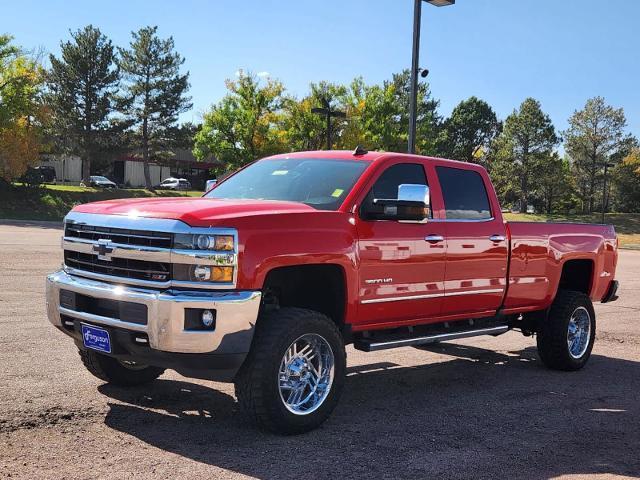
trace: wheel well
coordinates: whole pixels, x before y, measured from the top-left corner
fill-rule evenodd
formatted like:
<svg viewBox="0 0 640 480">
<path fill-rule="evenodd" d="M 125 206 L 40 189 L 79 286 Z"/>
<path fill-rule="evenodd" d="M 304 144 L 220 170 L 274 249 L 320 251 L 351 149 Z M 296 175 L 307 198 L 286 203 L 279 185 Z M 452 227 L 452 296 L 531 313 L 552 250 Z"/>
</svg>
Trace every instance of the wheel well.
<svg viewBox="0 0 640 480">
<path fill-rule="evenodd" d="M 589 295 L 592 282 L 593 267 L 594 267 L 592 260 L 582 259 L 570 260 L 564 263 L 559 284 L 559 290 L 572 290 L 581 292 Z"/>
<path fill-rule="evenodd" d="M 263 308 L 295 307 L 311 309 L 325 314 L 335 322 L 341 328 L 344 324 L 346 300 L 346 283 L 343 269 L 339 265 L 331 264 L 311 264 L 276 268 L 267 273 L 263 289 Z"/>
</svg>

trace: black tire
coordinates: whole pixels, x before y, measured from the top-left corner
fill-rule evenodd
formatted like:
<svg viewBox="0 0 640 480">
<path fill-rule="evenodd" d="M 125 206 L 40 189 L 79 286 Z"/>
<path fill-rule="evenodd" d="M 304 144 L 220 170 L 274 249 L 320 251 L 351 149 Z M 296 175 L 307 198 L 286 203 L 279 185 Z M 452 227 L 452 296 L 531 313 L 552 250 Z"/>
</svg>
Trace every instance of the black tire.
<svg viewBox="0 0 640 480">
<path fill-rule="evenodd" d="M 346 356 L 343 338 L 335 324 L 326 316 L 315 311 L 298 308 L 283 308 L 261 316 L 258 321 L 251 351 L 235 380 L 235 392 L 240 406 L 251 422 L 264 430 L 286 435 L 299 434 L 315 429 L 327 419 L 337 404 L 344 386 L 346 370 Z M 320 335 L 329 345 L 334 356 L 334 373 L 333 382 L 325 399 L 314 412 L 297 415 L 287 409 L 281 396 L 278 384 L 279 369 L 284 356 L 293 342 L 308 334 Z"/>
<path fill-rule="evenodd" d="M 142 366 L 128 367 L 116 359 L 90 350 L 84 350 L 80 349 L 79 352 L 81 360 L 88 371 L 96 377 L 108 383 L 119 386 L 134 386 L 148 383 L 156 379 L 164 372 L 163 368 L 148 366 Z"/>
<path fill-rule="evenodd" d="M 542 319 L 537 332 L 537 346 L 539 355 L 545 366 L 551 369 L 567 371 L 573 371 L 581 369 L 587 362 L 591 354 L 594 342 L 596 329 L 596 318 L 592 303 L 589 297 L 581 292 L 560 289 L 551 307 L 548 318 Z M 570 318 L 581 308 L 588 313 L 590 325 L 588 341 L 585 352 L 577 356 L 571 354 L 568 344 L 568 334 Z"/>
</svg>

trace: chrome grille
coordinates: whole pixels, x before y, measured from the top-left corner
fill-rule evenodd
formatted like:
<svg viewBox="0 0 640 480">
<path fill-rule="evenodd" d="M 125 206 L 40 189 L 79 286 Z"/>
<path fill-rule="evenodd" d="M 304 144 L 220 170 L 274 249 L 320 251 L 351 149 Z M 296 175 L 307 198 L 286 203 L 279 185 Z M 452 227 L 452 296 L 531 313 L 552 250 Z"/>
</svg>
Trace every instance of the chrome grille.
<svg viewBox="0 0 640 480">
<path fill-rule="evenodd" d="M 110 261 L 100 260 L 97 255 L 68 250 L 65 250 L 64 254 L 65 264 L 69 267 L 79 270 L 106 275 L 122 277 L 132 279 L 152 281 L 165 282 L 171 279 L 171 264 L 162 262 L 155 262 L 122 258 L 114 258 Z"/>
<path fill-rule="evenodd" d="M 101 239 L 110 240 L 115 243 L 163 248 L 171 248 L 173 241 L 173 235 L 169 233 L 105 227 L 82 224 L 67 224 L 65 228 L 65 236 L 71 238 L 76 238 L 97 241 Z"/>
</svg>

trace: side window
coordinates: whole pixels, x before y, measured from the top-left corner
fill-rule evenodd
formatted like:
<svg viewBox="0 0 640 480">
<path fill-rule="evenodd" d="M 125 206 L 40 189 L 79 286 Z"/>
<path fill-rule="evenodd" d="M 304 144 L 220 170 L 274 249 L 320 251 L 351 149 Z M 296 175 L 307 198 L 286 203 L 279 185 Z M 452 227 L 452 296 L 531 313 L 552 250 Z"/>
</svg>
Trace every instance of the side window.
<svg viewBox="0 0 640 480">
<path fill-rule="evenodd" d="M 363 211 L 372 212 L 376 208 L 373 204 L 373 199 L 397 199 L 398 195 L 398 186 L 404 184 L 413 184 L 428 185 L 424 168 L 421 164 L 407 163 L 393 165 L 386 169 L 376 181 L 362 203 L 361 214 Z"/>
<path fill-rule="evenodd" d="M 455 219 L 478 220 L 487 219 L 491 218 L 491 210 L 487 193 L 484 183 L 480 174 L 474 171 L 469 170 L 445 167 L 436 167 L 437 174 L 440 184 L 442 190 L 447 219 Z"/>
</svg>

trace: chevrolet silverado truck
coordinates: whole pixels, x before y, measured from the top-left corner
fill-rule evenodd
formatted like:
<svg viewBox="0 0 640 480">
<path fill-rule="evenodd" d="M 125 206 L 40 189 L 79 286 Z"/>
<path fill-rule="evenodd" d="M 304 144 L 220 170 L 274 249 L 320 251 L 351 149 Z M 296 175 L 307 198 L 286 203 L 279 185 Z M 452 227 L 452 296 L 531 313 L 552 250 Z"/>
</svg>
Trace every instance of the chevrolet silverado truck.
<svg viewBox="0 0 640 480">
<path fill-rule="evenodd" d="M 355 152 L 337 151 L 305 152 L 270 157 L 255 162 L 225 179 L 202 197 L 111 200 L 77 206 L 64 218 L 64 265 L 47 278 L 47 309 L 49 321 L 75 341 L 85 367 L 99 379 L 116 385 L 133 386 L 150 382 L 170 368 L 187 377 L 233 382 L 240 407 L 261 428 L 285 434 L 303 433 L 322 424 L 336 406 L 345 382 L 346 359 L 345 344 L 366 352 L 486 335 L 496 336 L 513 329 L 536 338 L 539 357 L 548 368 L 569 371 L 582 368 L 591 355 L 597 323 L 592 303 L 616 300 L 617 238 L 613 226 L 560 223 L 505 222 L 488 173 L 479 165 L 406 154 L 367 152 L 359 148 Z"/>
</svg>

